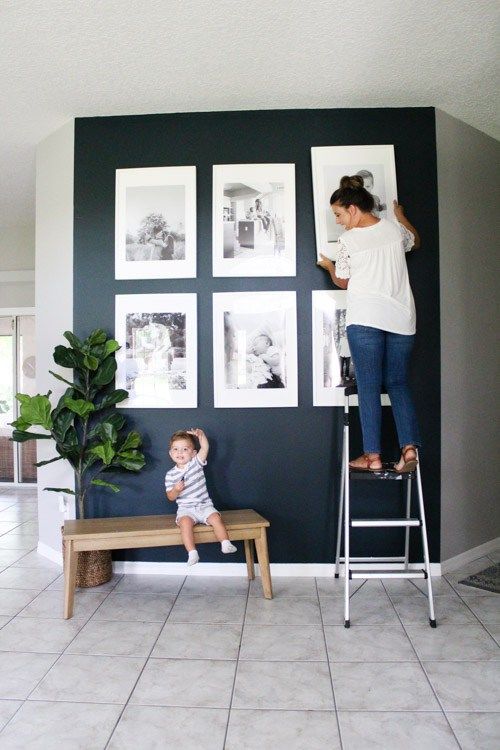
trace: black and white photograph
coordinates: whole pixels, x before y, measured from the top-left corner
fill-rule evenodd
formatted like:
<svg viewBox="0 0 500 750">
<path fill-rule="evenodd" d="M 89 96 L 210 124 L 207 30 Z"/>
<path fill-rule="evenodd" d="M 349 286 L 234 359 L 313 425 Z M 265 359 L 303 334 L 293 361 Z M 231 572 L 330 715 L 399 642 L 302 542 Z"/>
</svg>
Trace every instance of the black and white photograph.
<svg viewBox="0 0 500 750">
<path fill-rule="evenodd" d="M 295 177 L 293 164 L 214 165 L 213 184 L 213 276 L 295 276 Z"/>
<path fill-rule="evenodd" d="M 196 407 L 196 294 L 165 294 L 139 295 L 116 295 L 116 338 L 122 347 L 116 354 L 117 364 L 116 387 L 125 389 L 129 395 L 127 400 L 118 405 L 125 408 L 183 408 Z"/>
<path fill-rule="evenodd" d="M 374 199 L 374 214 L 379 217 L 393 219 L 393 201 L 397 196 L 394 150 L 393 145 L 383 146 L 359 146 L 315 147 L 311 148 L 316 239 L 318 260 L 321 254 L 335 261 L 338 248 L 338 237 L 345 231 L 343 227 L 337 224 L 330 203 L 331 194 L 339 188 L 341 178 L 346 175 L 357 175 L 362 178 L 364 187 L 370 192 Z"/>
<path fill-rule="evenodd" d="M 355 385 L 355 370 L 348 342 L 346 327 L 346 315 L 347 293 L 343 290 L 323 290 L 312 292 L 313 381 L 313 406 L 344 406 L 344 388 L 351 385 Z M 389 405 L 388 397 L 384 394 L 382 398 L 382 405 Z M 351 405 L 357 405 L 357 396 L 352 396 Z"/>
<path fill-rule="evenodd" d="M 217 293 L 213 295 L 214 319 L 214 401 L 216 407 L 260 407 L 297 406 L 296 292 L 247 292 L 243 293 Z"/>
<path fill-rule="evenodd" d="M 116 170 L 116 223 L 115 260 L 116 278 L 187 278 L 196 276 L 196 167 L 160 167 L 154 168 Z"/>
</svg>

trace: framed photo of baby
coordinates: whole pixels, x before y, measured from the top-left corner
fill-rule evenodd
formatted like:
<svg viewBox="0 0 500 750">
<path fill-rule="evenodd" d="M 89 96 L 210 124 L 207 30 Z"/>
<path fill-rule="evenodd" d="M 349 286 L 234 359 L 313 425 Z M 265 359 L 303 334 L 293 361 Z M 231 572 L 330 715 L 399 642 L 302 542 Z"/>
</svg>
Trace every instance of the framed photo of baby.
<svg viewBox="0 0 500 750">
<path fill-rule="evenodd" d="M 122 345 L 116 356 L 117 364 L 116 387 L 126 389 L 130 397 L 117 406 L 124 408 L 195 408 L 197 404 L 197 313 L 196 294 L 134 294 L 116 296 L 115 338 Z"/>
<path fill-rule="evenodd" d="M 250 408 L 298 406 L 297 385 L 296 295 L 296 292 L 277 292 L 213 293 L 213 306 L 214 407 Z"/>
<path fill-rule="evenodd" d="M 115 224 L 115 278 L 120 279 L 169 278 L 196 278 L 196 168 L 192 166 L 125 169 L 116 169 Z"/>
<path fill-rule="evenodd" d="M 346 314 L 347 294 L 345 290 L 314 290 L 312 294 L 313 383 L 313 406 L 344 406 L 344 388 L 355 384 L 355 370 L 348 342 L 346 328 Z M 390 405 L 387 394 L 382 394 L 382 405 Z M 350 405 L 358 405 L 357 396 L 351 396 Z"/>
<path fill-rule="evenodd" d="M 330 206 L 330 197 L 340 184 L 340 179 L 345 175 L 358 175 L 363 178 L 364 187 L 374 196 L 374 215 L 395 220 L 393 213 L 393 200 L 397 198 L 397 191 L 394 149 L 393 145 L 364 145 L 352 146 L 311 147 L 311 151 L 317 260 L 321 254 L 335 261 L 338 248 L 338 239 L 344 229 L 335 223 L 335 217 Z"/>
<path fill-rule="evenodd" d="M 295 276 L 296 272 L 295 201 L 295 164 L 234 164 L 230 165 L 214 165 L 213 170 L 213 275 L 226 277 Z"/>
</svg>

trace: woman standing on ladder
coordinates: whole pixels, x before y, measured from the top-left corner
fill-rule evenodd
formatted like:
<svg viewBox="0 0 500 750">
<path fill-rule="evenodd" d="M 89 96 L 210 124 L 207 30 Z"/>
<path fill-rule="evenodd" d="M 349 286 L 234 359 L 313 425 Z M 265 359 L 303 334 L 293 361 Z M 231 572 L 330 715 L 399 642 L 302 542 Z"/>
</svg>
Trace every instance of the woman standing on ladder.
<svg viewBox="0 0 500 750">
<path fill-rule="evenodd" d="M 380 396 L 383 384 L 390 398 L 401 450 L 401 458 L 393 467 L 399 472 L 413 471 L 417 464 L 417 448 L 420 443 L 419 430 L 414 406 L 408 384 L 408 367 L 415 336 L 415 309 L 404 253 L 421 245 L 417 232 L 404 215 L 403 208 L 394 200 L 394 213 L 398 223 L 373 215 L 374 198 L 364 187 L 362 177 L 355 175 L 342 177 L 339 188 L 331 195 L 330 204 L 337 221 L 346 230 L 339 238 L 339 250 L 336 264 L 322 255 L 318 265 L 328 271 L 335 285 L 347 290 L 347 335 L 356 373 L 364 454 L 349 463 L 350 468 L 363 471 L 378 471 L 382 470 L 381 451 L 381 407 Z"/>
</svg>

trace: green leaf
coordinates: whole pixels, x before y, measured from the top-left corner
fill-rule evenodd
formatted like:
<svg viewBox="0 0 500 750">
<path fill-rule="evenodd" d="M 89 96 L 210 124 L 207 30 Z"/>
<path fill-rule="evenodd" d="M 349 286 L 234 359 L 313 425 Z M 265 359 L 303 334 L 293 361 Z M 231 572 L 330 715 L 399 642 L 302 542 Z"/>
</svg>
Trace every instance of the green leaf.
<svg viewBox="0 0 500 750">
<path fill-rule="evenodd" d="M 106 487 L 112 490 L 113 492 L 117 493 L 121 490 L 120 489 L 116 484 L 110 483 L 103 480 L 97 479 L 93 479 L 90 483 L 94 485 Z"/>
<path fill-rule="evenodd" d="M 79 416 L 83 419 L 88 419 L 88 417 L 95 409 L 94 404 L 91 402 L 84 399 L 74 399 L 66 397 L 64 402 L 66 407 Z"/>
<path fill-rule="evenodd" d="M 34 464 L 35 466 L 40 467 L 60 460 L 64 457 L 60 456 L 57 456 L 51 459 L 38 462 Z"/>
<path fill-rule="evenodd" d="M 115 411 L 104 419 L 103 421 L 93 427 L 88 433 L 88 439 L 91 440 L 100 435 L 100 431 L 102 426 L 108 424 L 115 428 L 117 432 L 124 426 L 126 420 L 124 416 Z"/>
<path fill-rule="evenodd" d="M 23 394 L 16 394 L 16 398 L 21 402 L 20 413 L 21 419 L 32 425 L 39 425 L 50 431 L 52 426 L 51 412 L 52 407 L 48 396 L 38 394 L 32 397 L 26 396 Z"/>
<path fill-rule="evenodd" d="M 44 491 L 48 491 L 62 493 L 73 495 L 76 495 L 75 491 L 72 490 L 68 488 L 62 488 L 46 487 L 45 486 Z"/>
<path fill-rule="evenodd" d="M 102 329 L 95 329 L 89 336 L 86 341 L 92 346 L 95 345 L 102 344 L 106 342 L 107 336 L 106 332 Z"/>
<path fill-rule="evenodd" d="M 53 432 L 57 440 L 61 442 L 64 442 L 69 427 L 73 424 L 74 416 L 74 412 L 66 408 L 62 408 L 53 419 Z"/>
<path fill-rule="evenodd" d="M 99 434 L 102 440 L 111 442 L 112 444 L 116 443 L 117 437 L 117 430 L 113 425 L 108 422 L 103 422 L 99 428 Z"/>
<path fill-rule="evenodd" d="M 105 341 L 105 355 L 106 357 L 113 353 L 117 351 L 121 348 L 119 344 L 116 340 L 112 339 Z"/>
<path fill-rule="evenodd" d="M 101 410 L 110 406 L 114 405 L 127 399 L 129 395 L 127 391 L 123 389 L 118 389 L 106 395 L 96 407 L 96 411 Z"/>
<path fill-rule="evenodd" d="M 30 440 L 43 439 L 52 439 L 51 435 L 37 433 L 20 430 L 14 430 L 10 439 L 12 441 L 21 443 L 26 442 Z"/>
<path fill-rule="evenodd" d="M 105 465 L 109 465 L 115 456 L 115 451 L 110 441 L 106 441 L 106 442 L 92 447 L 88 452 L 99 457 Z"/>
<path fill-rule="evenodd" d="M 109 384 L 113 380 L 117 367 L 115 358 L 107 357 L 99 366 L 95 373 L 91 379 L 92 386 L 103 386 Z"/>
<path fill-rule="evenodd" d="M 118 454 L 115 458 L 115 463 L 124 468 L 131 471 L 139 471 L 145 464 L 145 459 L 142 453 L 134 450 Z"/>
<path fill-rule="evenodd" d="M 27 428 L 31 426 L 31 424 L 25 420 L 18 418 L 19 419 L 12 421 L 14 422 L 8 423 L 11 425 L 15 428 L 19 430 L 25 431 Z"/>
<path fill-rule="evenodd" d="M 59 345 L 54 348 L 53 358 L 57 365 L 72 369 L 81 368 L 83 364 L 83 356 L 78 351 Z"/>
<path fill-rule="evenodd" d="M 83 362 L 85 366 L 89 369 L 93 371 L 97 370 L 97 369 L 99 365 L 99 361 L 95 356 L 85 354 L 84 357 Z"/>
<path fill-rule="evenodd" d="M 128 434 L 123 443 L 118 450 L 120 455 L 125 451 L 132 449 L 138 448 L 141 444 L 142 440 L 141 435 L 137 432 L 133 431 Z"/>
<path fill-rule="evenodd" d="M 75 334 L 70 331 L 66 331 L 62 334 L 70 344 L 72 348 L 76 350 L 81 351 L 83 347 L 83 343 Z"/>
<path fill-rule="evenodd" d="M 90 455 L 88 451 L 85 453 L 85 457 L 82 464 L 82 474 L 84 474 L 95 462 L 99 460 L 98 456 L 91 454 Z"/>
<path fill-rule="evenodd" d="M 84 390 L 79 386 L 75 383 L 73 383 L 51 370 L 49 370 L 49 373 L 54 377 L 60 381 L 65 383 L 71 387 L 73 391 L 73 389 L 78 391 L 83 394 L 84 394 Z"/>
</svg>

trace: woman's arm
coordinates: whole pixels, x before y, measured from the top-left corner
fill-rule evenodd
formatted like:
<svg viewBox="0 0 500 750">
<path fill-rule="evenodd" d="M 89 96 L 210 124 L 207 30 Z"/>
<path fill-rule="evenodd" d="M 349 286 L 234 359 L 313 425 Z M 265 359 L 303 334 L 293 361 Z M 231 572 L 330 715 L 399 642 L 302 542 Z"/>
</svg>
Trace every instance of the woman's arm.
<svg viewBox="0 0 500 750">
<path fill-rule="evenodd" d="M 321 257 L 321 261 L 317 261 L 317 265 L 321 267 L 326 270 L 329 274 L 332 280 L 335 285 L 342 289 L 347 289 L 349 281 L 349 279 L 340 278 L 336 275 L 335 268 L 335 264 L 329 259 L 320 253 Z"/>
<path fill-rule="evenodd" d="M 413 249 L 418 249 L 421 245 L 420 237 L 417 231 L 413 225 L 409 221 L 404 214 L 404 208 L 394 200 L 393 203 L 393 208 L 395 217 L 400 224 L 401 224 L 413 234 L 415 238 Z"/>
</svg>

